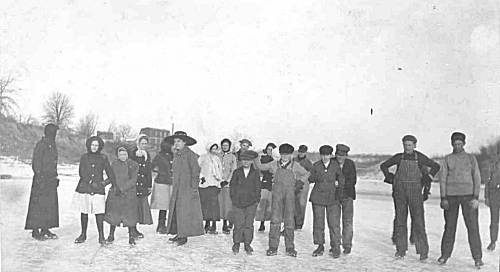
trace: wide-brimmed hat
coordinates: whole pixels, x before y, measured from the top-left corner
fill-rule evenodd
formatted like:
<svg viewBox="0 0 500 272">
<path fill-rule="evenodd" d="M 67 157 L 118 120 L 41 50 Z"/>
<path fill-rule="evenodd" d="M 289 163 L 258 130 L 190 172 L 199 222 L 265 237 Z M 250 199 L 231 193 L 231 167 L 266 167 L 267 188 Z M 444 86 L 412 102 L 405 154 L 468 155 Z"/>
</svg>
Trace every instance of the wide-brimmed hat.
<svg viewBox="0 0 500 272">
<path fill-rule="evenodd" d="M 183 140 L 186 144 L 186 146 L 191 146 L 197 143 L 197 141 L 193 138 L 187 135 L 187 133 L 183 131 L 176 131 L 173 135 L 166 137 L 165 140 L 168 143 L 172 145 L 174 144 L 174 139 L 179 139 Z"/>
</svg>

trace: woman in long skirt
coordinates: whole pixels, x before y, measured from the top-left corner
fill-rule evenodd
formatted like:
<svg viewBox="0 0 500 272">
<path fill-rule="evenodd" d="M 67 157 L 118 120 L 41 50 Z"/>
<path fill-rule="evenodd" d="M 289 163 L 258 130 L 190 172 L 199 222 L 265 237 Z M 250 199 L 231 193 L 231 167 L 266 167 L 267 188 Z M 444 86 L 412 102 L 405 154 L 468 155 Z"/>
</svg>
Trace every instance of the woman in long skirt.
<svg viewBox="0 0 500 272">
<path fill-rule="evenodd" d="M 149 193 L 151 195 L 152 179 L 151 158 L 150 154 L 146 151 L 149 141 L 148 135 L 140 134 L 137 139 L 137 148 L 133 151 L 130 158 L 139 164 L 139 168 L 137 176 L 137 181 L 136 186 L 138 202 L 138 224 L 149 225 L 153 224 L 152 217 L 148 200 Z M 144 236 L 141 232 L 140 233 L 135 226 L 133 229 L 135 239 L 136 238 L 143 238 Z"/>
<path fill-rule="evenodd" d="M 222 165 L 222 174 L 221 191 L 219 195 L 220 215 L 223 220 L 223 225 L 222 229 L 224 234 L 229 234 L 230 230 L 228 222 L 229 220 L 229 216 L 232 206 L 232 202 L 230 196 L 230 189 L 229 189 L 231 178 L 237 166 L 237 160 L 235 155 L 231 152 L 231 148 L 232 142 L 228 139 L 223 139 L 221 142 L 221 148 L 220 157 Z"/>
<path fill-rule="evenodd" d="M 216 227 L 216 221 L 220 221 L 220 209 L 218 197 L 222 179 L 222 164 L 218 155 L 218 144 L 210 144 L 207 149 L 207 153 L 201 156 L 198 161 L 201 169 L 200 175 L 199 192 L 203 218 L 206 222 L 205 227 L 205 232 L 212 234 L 217 234 Z M 210 221 L 212 224 L 210 227 Z"/>
<path fill-rule="evenodd" d="M 166 217 L 172 192 L 173 173 L 172 168 L 173 157 L 172 146 L 164 140 L 160 143 L 160 152 L 155 157 L 152 162 L 152 167 L 153 171 L 156 175 L 154 182 L 151 199 L 151 209 L 158 209 L 159 211 L 158 226 L 156 231 L 161 234 L 167 234 L 166 224 Z"/>
<path fill-rule="evenodd" d="M 83 155 L 80 160 L 79 169 L 80 180 L 77 186 L 73 201 L 74 206 L 81 212 L 81 234 L 76 238 L 75 243 L 83 243 L 86 239 L 88 219 L 88 214 L 95 214 L 100 244 L 106 244 L 104 236 L 103 227 L 105 208 L 105 187 L 107 184 L 114 183 L 115 179 L 113 171 L 106 155 L 101 154 L 104 144 L 103 140 L 97 136 L 93 136 L 86 141 L 87 153 Z M 104 180 L 104 172 L 106 173 L 108 179 Z"/>
<path fill-rule="evenodd" d="M 110 232 L 106 242 L 111 243 L 114 241 L 114 234 L 116 227 L 122 225 L 129 228 L 129 244 L 135 245 L 134 232 L 133 230 L 138 221 L 138 216 L 136 188 L 137 175 L 139 167 L 137 163 L 129 159 L 127 149 L 123 146 L 119 146 L 117 149 L 117 155 L 118 159 L 111 164 L 116 180 L 109 190 L 106 203 L 105 221 L 110 224 Z"/>
</svg>

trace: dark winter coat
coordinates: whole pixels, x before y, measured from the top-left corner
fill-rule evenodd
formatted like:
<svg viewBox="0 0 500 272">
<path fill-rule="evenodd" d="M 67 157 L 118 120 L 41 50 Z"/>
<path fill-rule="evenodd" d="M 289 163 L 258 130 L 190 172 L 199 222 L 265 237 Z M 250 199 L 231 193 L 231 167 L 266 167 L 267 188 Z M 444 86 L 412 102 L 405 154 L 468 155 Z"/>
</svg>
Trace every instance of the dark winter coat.
<svg viewBox="0 0 500 272">
<path fill-rule="evenodd" d="M 173 171 L 172 167 L 173 159 L 173 155 L 170 153 L 158 153 L 155 157 L 152 162 L 152 167 L 153 171 L 157 172 L 158 174 L 155 179 L 154 182 L 160 184 L 166 184 L 171 185 L 172 183 Z"/>
<path fill-rule="evenodd" d="M 147 158 L 142 157 L 144 156 L 138 157 L 136 156 L 136 152 L 138 149 L 136 148 L 131 154 L 130 158 L 135 161 L 139 164 L 139 169 L 138 173 L 136 186 L 137 192 L 137 196 L 142 197 L 148 195 L 152 186 L 152 169 L 151 156 L 147 151 Z"/>
<path fill-rule="evenodd" d="M 231 200 L 233 205 L 239 208 L 245 208 L 259 202 L 261 195 L 260 176 L 260 172 L 253 167 L 252 165 L 249 172 L 247 177 L 245 177 L 243 166 L 239 168 L 234 171 L 230 184 L 230 194 Z"/>
<path fill-rule="evenodd" d="M 310 201 L 315 205 L 323 205 L 327 206 L 329 205 L 338 204 L 342 196 L 342 189 L 345 183 L 345 179 L 343 175 L 337 160 L 331 159 L 327 169 L 325 167 L 321 160 L 314 163 L 310 173 L 309 180 L 310 183 L 315 183 L 314 187 L 311 192 L 310 197 Z M 335 181 L 338 181 L 338 187 L 335 186 Z"/>
<path fill-rule="evenodd" d="M 356 199 L 356 195 L 355 186 L 357 182 L 356 166 L 355 165 L 354 161 L 353 161 L 349 159 L 345 159 L 341 169 L 345 179 L 345 184 L 343 188 L 343 196 L 345 197 L 349 197 L 353 199 Z"/>
<path fill-rule="evenodd" d="M 79 167 L 79 171 L 80 179 L 75 192 L 81 193 L 92 194 L 98 194 L 105 195 L 105 186 L 110 183 L 114 182 L 115 178 L 108 159 L 106 155 L 98 153 L 87 153 L 81 156 Z M 104 179 L 104 171 L 107 177 L 106 182 Z"/>
<path fill-rule="evenodd" d="M 138 199 L 136 193 L 136 183 L 139 166 L 135 161 L 128 159 L 124 162 L 119 160 L 114 161 L 111 165 L 116 179 L 114 183 L 109 190 L 106 202 L 106 206 L 105 219 L 109 224 L 117 226 L 121 223 L 125 226 L 135 226 L 138 221 L 138 211 L 137 207 L 138 203 Z"/>
<path fill-rule="evenodd" d="M 185 147 L 174 154 L 173 166 L 173 184 L 172 193 L 169 206 L 169 212 L 167 229 L 169 234 L 176 234 L 180 237 L 198 236 L 204 233 L 199 192 L 198 189 L 200 173 L 200 167 L 198 161 L 199 156 L 188 147 Z"/>
<path fill-rule="evenodd" d="M 47 229 L 59 226 L 58 203 L 57 188 L 59 184 L 57 169 L 58 154 L 55 142 L 43 137 L 36 145 L 33 154 L 32 163 L 32 167 L 34 174 L 32 184 L 27 216 L 26 220 L 25 229 L 34 229 L 43 228 Z"/>
</svg>

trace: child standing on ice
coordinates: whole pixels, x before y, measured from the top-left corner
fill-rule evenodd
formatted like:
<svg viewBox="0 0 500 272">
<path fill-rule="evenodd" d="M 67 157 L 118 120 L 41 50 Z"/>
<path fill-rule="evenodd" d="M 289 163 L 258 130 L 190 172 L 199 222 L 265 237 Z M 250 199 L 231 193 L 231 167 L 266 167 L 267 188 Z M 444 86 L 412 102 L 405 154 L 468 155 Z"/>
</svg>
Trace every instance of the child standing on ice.
<svg viewBox="0 0 500 272">
<path fill-rule="evenodd" d="M 250 244 L 252 243 L 254 230 L 253 224 L 258 203 L 261 197 L 260 178 L 260 174 L 259 170 L 255 169 L 252 164 L 253 160 L 259 156 L 255 151 L 244 151 L 240 154 L 240 158 L 242 166 L 235 170 L 233 173 L 230 184 L 230 193 L 232 204 L 232 216 L 231 220 L 234 224 L 233 237 L 233 245 L 232 250 L 235 255 L 239 252 L 240 244 L 244 242 L 244 249 L 247 254 L 251 255 L 253 250 Z"/>
<path fill-rule="evenodd" d="M 110 232 L 106 242 L 111 243 L 114 241 L 114 234 L 116 227 L 122 224 L 129 229 L 129 244 L 135 245 L 134 232 L 134 228 L 138 222 L 138 208 L 137 210 L 138 200 L 136 194 L 136 189 L 137 175 L 139 167 L 136 162 L 128 158 L 128 151 L 123 145 L 117 148 L 118 159 L 111 164 L 111 167 L 115 176 L 115 184 L 112 185 L 108 192 L 106 203 L 105 217 L 104 220 L 110 224 Z"/>
</svg>

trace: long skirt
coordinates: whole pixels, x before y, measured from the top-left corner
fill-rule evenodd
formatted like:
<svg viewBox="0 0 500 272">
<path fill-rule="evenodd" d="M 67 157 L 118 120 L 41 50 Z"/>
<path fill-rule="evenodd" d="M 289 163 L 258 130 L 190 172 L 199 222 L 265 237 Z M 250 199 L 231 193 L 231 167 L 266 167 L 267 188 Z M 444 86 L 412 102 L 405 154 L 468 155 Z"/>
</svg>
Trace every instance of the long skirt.
<svg viewBox="0 0 500 272">
<path fill-rule="evenodd" d="M 42 228 L 47 229 L 57 227 L 59 226 L 59 220 L 57 187 L 55 179 L 48 179 L 44 181 L 47 186 L 40 186 L 34 180 L 32 184 L 29 202 L 27 218 L 26 219 L 25 229 L 35 229 Z"/>
<path fill-rule="evenodd" d="M 272 192 L 266 189 L 261 189 L 261 198 L 257 208 L 257 211 L 255 216 L 255 220 L 258 221 L 269 221 L 271 220 L 272 208 Z"/>
<path fill-rule="evenodd" d="M 169 208 L 169 204 L 172 192 L 172 185 L 164 184 L 154 183 L 152 191 L 151 200 L 151 209 L 168 210 Z"/>
<path fill-rule="evenodd" d="M 200 201 L 202 210 L 203 220 L 207 220 L 216 221 L 220 220 L 220 209 L 218 196 L 219 192 L 219 188 L 213 186 L 205 188 L 199 188 Z"/>
<path fill-rule="evenodd" d="M 141 224 L 145 225 L 149 225 L 153 224 L 153 222 L 149 204 L 147 195 L 143 197 L 138 197 L 138 207 L 137 205 L 138 211 L 138 223 Z"/>
<path fill-rule="evenodd" d="M 232 202 L 230 196 L 230 188 L 228 187 L 224 187 L 226 188 L 222 188 L 218 196 L 219 203 L 220 209 L 220 214 L 221 218 L 225 220 L 229 220 L 229 214 L 232 208 Z"/>
<path fill-rule="evenodd" d="M 75 209 L 81 213 L 90 214 L 105 214 L 105 195 L 95 194 L 92 195 L 88 194 L 75 192 L 74 197 L 73 195 L 72 205 Z"/>
</svg>

